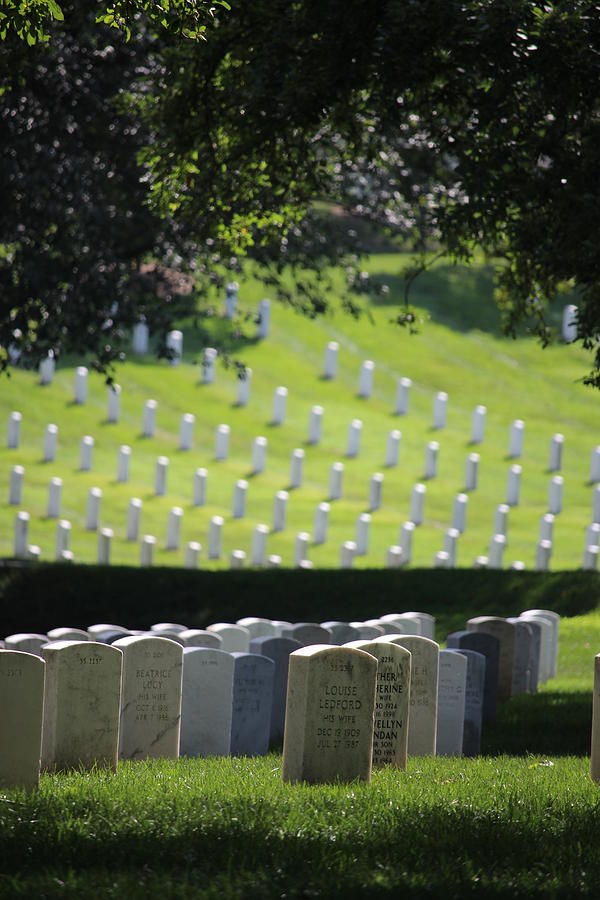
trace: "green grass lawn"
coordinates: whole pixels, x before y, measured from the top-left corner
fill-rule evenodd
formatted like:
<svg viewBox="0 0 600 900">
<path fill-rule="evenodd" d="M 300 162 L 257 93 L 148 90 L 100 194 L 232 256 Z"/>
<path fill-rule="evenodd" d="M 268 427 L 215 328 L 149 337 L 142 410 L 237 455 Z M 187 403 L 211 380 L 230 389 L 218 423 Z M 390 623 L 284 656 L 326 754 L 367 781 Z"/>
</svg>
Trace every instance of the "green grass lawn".
<svg viewBox="0 0 600 900">
<path fill-rule="evenodd" d="M 484 755 L 476 759 L 410 758 L 406 774 L 389 768 L 374 772 L 371 785 L 292 786 L 281 783 L 281 754 L 251 759 L 188 759 L 120 764 L 116 776 L 105 772 L 43 775 L 39 792 L 8 791 L 0 795 L 0 897 L 103 897 L 160 898 L 408 896 L 462 898 L 468 896 L 563 898 L 596 897 L 600 880 L 600 788 L 589 779 L 589 745 L 593 656 L 600 647 L 600 611 L 561 620 L 559 675 L 534 696 L 516 698 L 501 707 L 497 725 L 484 733 Z"/>
<path fill-rule="evenodd" d="M 305 447 L 305 485 L 290 493 L 287 531 L 269 536 L 268 552 L 281 554 L 285 565 L 292 565 L 294 535 L 301 530 L 312 532 L 315 506 L 328 496 L 328 470 L 334 460 L 345 461 L 344 498 L 332 504 L 328 543 L 310 548 L 314 566 L 338 566 L 341 542 L 354 538 L 356 517 L 367 508 L 369 478 L 375 471 L 384 471 L 383 507 L 373 515 L 369 553 L 355 562 L 360 567 L 384 566 L 387 546 L 397 543 L 401 524 L 409 518 L 410 488 L 423 476 L 425 445 L 431 438 L 440 441 L 439 477 L 427 483 L 426 520 L 415 536 L 413 564 L 429 566 L 450 524 L 453 498 L 463 487 L 465 456 L 475 448 L 481 455 L 479 490 L 470 493 L 467 530 L 459 542 L 458 565 L 471 566 L 476 555 L 487 553 L 496 505 L 505 500 L 509 424 L 517 416 L 526 422 L 521 505 L 510 512 L 506 563 L 519 559 L 533 566 L 540 516 L 547 510 L 549 440 L 555 431 L 564 433 L 564 511 L 556 518 L 552 569 L 566 569 L 581 566 L 585 528 L 591 520 L 590 451 L 598 441 L 598 396 L 578 382 L 590 364 L 581 347 L 557 344 L 543 351 L 531 337 L 511 341 L 500 336 L 498 312 L 493 304 L 491 270 L 482 264 L 469 270 L 439 265 L 417 283 L 414 301 L 425 320 L 417 336 L 389 324 L 402 296 L 399 255 L 379 254 L 368 261 L 372 276 L 390 283 L 390 295 L 370 305 L 370 314 L 357 322 L 340 313 L 312 322 L 274 303 L 271 336 L 261 343 L 249 336 L 240 342 L 239 357 L 253 369 L 251 401 L 247 408 L 236 408 L 235 373 L 219 366 L 215 385 L 201 386 L 197 360 L 205 341 L 190 321 L 184 324 L 184 364 L 174 369 L 151 358 L 131 358 L 116 374 L 123 389 L 121 421 L 116 425 L 106 423 L 106 387 L 101 377 L 91 372 L 88 402 L 84 408 L 72 404 L 74 359 L 59 366 L 52 386 L 40 387 L 35 373 L 19 371 L 0 385 L 0 556 L 11 556 L 14 509 L 7 504 L 11 465 L 22 463 L 26 470 L 22 506 L 31 514 L 30 542 L 41 545 L 43 558 L 53 559 L 55 522 L 46 519 L 47 483 L 56 474 L 64 480 L 62 516 L 72 521 L 72 548 L 78 561 L 95 561 L 97 537 L 84 529 L 86 494 L 92 485 L 103 489 L 101 523 L 114 529 L 113 563 L 138 564 L 140 547 L 125 540 L 125 516 L 130 497 L 143 499 L 142 532 L 157 535 L 156 564 L 183 565 L 183 553 L 164 549 L 168 510 L 176 504 L 184 508 L 182 540 L 200 540 L 204 549 L 201 565 L 225 566 L 234 547 L 249 551 L 252 531 L 257 522 L 271 523 L 274 492 L 288 487 L 290 454 L 295 447 Z M 225 516 L 223 561 L 208 563 L 205 552 L 209 519 L 214 513 Z M 413 378 L 410 413 L 402 417 L 393 415 L 396 378 L 402 374 Z M 279 383 L 289 388 L 287 421 L 281 428 L 270 425 L 272 392 Z M 488 406 L 485 442 L 476 448 L 469 447 L 471 412 L 478 402 Z M 325 406 L 323 441 L 318 447 L 306 446 L 309 410 L 317 402 Z M 326 342 L 333 339 L 340 343 L 339 377 L 331 383 L 320 378 Z M 357 398 L 358 370 L 366 357 L 376 361 L 375 391 L 369 400 Z M 260 433 L 269 439 L 267 471 L 254 477 L 250 474 L 251 442 Z M 344 459 L 348 423 L 355 416 L 364 422 L 361 455 L 353 460 Z M 6 420 L 11 409 L 23 411 L 22 443 L 18 451 L 5 449 Z M 179 419 L 187 411 L 196 414 L 194 449 L 188 453 L 177 450 Z M 198 465 L 209 468 L 208 506 L 192 507 L 192 477 Z M 231 425 L 231 457 L 225 462 L 214 461 L 214 430 L 221 421 Z M 440 432 L 431 431 L 433 397 L 439 389 L 449 394 L 448 426 Z M 171 458 L 167 497 L 153 497 L 154 464 L 161 453 Z M 41 461 L 43 432 L 48 421 L 59 425 L 59 451 L 54 464 Z M 245 476 L 249 481 L 246 519 L 233 521 L 231 510 L 234 482 Z M 403 431 L 399 467 L 384 469 L 385 442 L 392 427 Z M 150 396 L 159 401 L 155 439 L 141 437 L 142 407 Z M 124 485 L 116 483 L 117 450 L 123 442 L 132 446 L 131 481 Z M 89 433 L 96 439 L 93 472 L 78 472 L 80 438 Z M 240 291 L 241 310 L 254 310 L 265 289 L 251 280 Z M 221 333 L 230 327 L 219 318 L 209 326 Z"/>
</svg>

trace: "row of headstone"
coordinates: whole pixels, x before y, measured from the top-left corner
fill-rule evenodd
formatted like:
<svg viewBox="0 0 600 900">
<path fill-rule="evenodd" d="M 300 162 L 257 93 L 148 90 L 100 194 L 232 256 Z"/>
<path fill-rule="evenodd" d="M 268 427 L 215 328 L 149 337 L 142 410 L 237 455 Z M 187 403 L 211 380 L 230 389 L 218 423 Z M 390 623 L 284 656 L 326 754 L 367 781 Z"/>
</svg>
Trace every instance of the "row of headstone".
<svg viewBox="0 0 600 900">
<path fill-rule="evenodd" d="M 91 626 L 87 633 L 61 628 L 47 635 L 13 635 L 6 638 L 0 660 L 0 677 L 13 679 L 2 701 L 9 722 L 17 707 L 33 710 L 31 721 L 38 726 L 23 731 L 28 752 L 13 753 L 14 747 L 1 747 L 2 782 L 32 786 L 39 775 L 39 746 L 42 739 L 42 765 L 48 769 L 99 764 L 116 768 L 117 758 L 140 758 L 229 752 L 249 755 L 266 752 L 270 741 L 281 739 L 285 715 L 284 780 L 312 782 L 370 777 L 371 765 L 391 763 L 405 768 L 407 754 L 473 755 L 478 752 L 482 721 L 493 719 L 496 700 L 504 700 L 555 674 L 559 616 L 546 610 L 531 610 L 514 620 L 483 617 L 468 621 L 468 631 L 449 636 L 446 652 L 430 638 L 434 621 L 424 613 L 391 614 L 366 623 L 287 623 L 249 617 L 234 624 L 216 623 L 204 633 L 221 638 L 221 648 L 181 646 L 188 629 L 175 623 L 157 623 L 150 637 L 112 625 Z M 43 662 L 30 663 L 31 651 L 40 653 L 45 663 L 45 708 L 42 732 Z M 38 684 L 34 698 L 24 698 L 29 680 Z M 289 660 L 286 714 L 283 701 Z"/>
</svg>

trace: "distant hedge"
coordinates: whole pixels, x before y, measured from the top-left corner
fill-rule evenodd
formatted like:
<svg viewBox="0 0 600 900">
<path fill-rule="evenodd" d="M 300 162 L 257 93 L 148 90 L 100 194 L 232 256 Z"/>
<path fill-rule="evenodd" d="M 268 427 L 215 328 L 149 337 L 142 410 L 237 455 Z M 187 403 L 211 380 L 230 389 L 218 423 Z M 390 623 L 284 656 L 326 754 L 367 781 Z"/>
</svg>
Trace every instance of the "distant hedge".
<svg viewBox="0 0 600 900">
<path fill-rule="evenodd" d="M 143 629 L 158 621 L 181 622 L 191 627 L 202 627 L 217 621 L 233 621 L 249 614 L 293 621 L 362 620 L 397 611 L 420 610 L 436 615 L 440 640 L 451 630 L 462 627 L 466 618 L 476 615 L 516 615 L 526 608 L 539 607 L 554 609 L 562 615 L 578 615 L 596 607 L 600 599 L 600 573 L 569 571 L 547 573 L 469 569 L 288 570 L 284 569 L 217 571 L 62 564 L 34 564 L 7 562 L 0 564 L 0 637 L 19 631 L 46 632 L 49 628 L 61 626 L 84 627 L 93 623 L 105 622 Z"/>
</svg>

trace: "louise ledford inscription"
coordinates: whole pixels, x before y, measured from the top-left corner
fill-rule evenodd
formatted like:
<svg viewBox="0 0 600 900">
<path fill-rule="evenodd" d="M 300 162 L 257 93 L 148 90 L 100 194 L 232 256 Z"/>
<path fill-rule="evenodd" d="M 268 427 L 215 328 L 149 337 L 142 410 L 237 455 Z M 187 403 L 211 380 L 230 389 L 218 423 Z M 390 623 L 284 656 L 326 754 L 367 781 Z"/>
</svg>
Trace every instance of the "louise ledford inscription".
<svg viewBox="0 0 600 900">
<path fill-rule="evenodd" d="M 283 781 L 291 782 L 325 783 L 335 781 L 370 780 L 371 768 L 377 661 L 372 655 L 354 648 L 314 645 L 294 652 L 290 656 L 283 758 Z"/>
</svg>

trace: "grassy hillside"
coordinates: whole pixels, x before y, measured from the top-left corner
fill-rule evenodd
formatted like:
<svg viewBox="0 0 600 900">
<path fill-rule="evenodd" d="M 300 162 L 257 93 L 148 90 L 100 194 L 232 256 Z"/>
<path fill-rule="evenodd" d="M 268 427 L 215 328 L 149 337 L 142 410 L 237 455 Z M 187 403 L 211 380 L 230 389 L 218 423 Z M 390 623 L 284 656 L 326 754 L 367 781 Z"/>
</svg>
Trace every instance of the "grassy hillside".
<svg viewBox="0 0 600 900">
<path fill-rule="evenodd" d="M 591 520 L 590 451 L 598 441 L 598 396 L 578 383 L 588 364 L 582 348 L 558 344 L 544 351 L 529 337 L 510 342 L 500 335 L 490 270 L 483 266 L 468 270 L 439 265 L 417 284 L 414 298 L 425 320 L 416 336 L 389 324 L 402 294 L 399 256 L 382 254 L 370 259 L 370 273 L 390 284 L 389 296 L 371 306 L 372 316 L 356 322 L 341 314 L 312 322 L 274 303 L 271 334 L 265 341 L 255 341 L 251 325 L 238 354 L 253 370 L 251 401 L 246 408 L 236 408 L 235 372 L 218 367 L 215 385 L 201 386 L 201 369 L 196 365 L 204 340 L 190 322 L 184 324 L 184 364 L 175 368 L 148 358 L 131 358 L 116 374 L 123 390 L 119 425 L 106 422 L 106 387 L 101 377 L 90 372 L 88 402 L 83 408 L 73 404 L 73 370 L 80 360 L 61 361 L 52 386 L 40 387 L 35 373 L 17 371 L 0 385 L 0 555 L 11 556 L 15 508 L 7 505 L 10 467 L 19 462 L 26 468 L 22 508 L 30 512 L 30 542 L 41 545 L 43 558 L 53 559 L 55 522 L 46 519 L 47 483 L 56 474 L 64 480 L 61 516 L 73 522 L 71 547 L 78 561 L 95 561 L 97 536 L 84 530 L 87 489 L 94 485 L 103 489 L 101 524 L 114 528 L 113 562 L 137 564 L 140 547 L 125 540 L 126 504 L 133 495 L 143 499 L 142 532 L 157 535 L 156 564 L 182 565 L 185 541 L 198 540 L 203 544 L 202 565 L 225 566 L 234 547 L 249 550 L 253 527 L 260 522 L 271 524 L 274 492 L 288 487 L 290 453 L 297 446 L 306 451 L 304 487 L 290 492 L 287 530 L 269 536 L 268 553 L 280 553 L 286 566 L 292 564 L 294 535 L 301 530 L 312 532 L 315 506 L 328 498 L 328 470 L 334 460 L 345 462 L 344 499 L 332 503 L 328 543 L 309 551 L 315 566 L 338 566 L 340 543 L 354 537 L 356 517 L 366 510 L 370 475 L 384 472 L 383 507 L 373 514 L 369 554 L 356 560 L 357 567 L 383 566 L 387 547 L 397 542 L 401 524 L 409 518 L 410 488 L 423 477 L 425 444 L 434 438 L 440 442 L 439 476 L 427 483 L 426 520 L 414 537 L 413 564 L 430 565 L 450 523 L 453 497 L 464 487 L 464 459 L 473 448 L 481 455 L 479 488 L 470 494 L 466 531 L 459 542 L 458 565 L 471 566 L 476 555 L 487 553 L 496 505 L 505 500 L 509 424 L 517 416 L 526 422 L 521 505 L 510 512 L 506 563 L 519 558 L 532 567 L 540 517 L 547 509 L 549 440 L 555 431 L 564 433 L 564 511 L 556 518 L 552 569 L 573 568 L 581 565 L 585 528 Z M 205 553 L 209 518 L 217 512 L 225 517 L 223 560 L 208 564 Z M 164 550 L 168 510 L 175 504 L 184 508 L 181 551 Z M 376 361 L 375 390 L 370 400 L 356 397 L 360 364 L 367 357 Z M 325 407 L 323 440 L 318 447 L 306 445 L 309 410 L 317 402 Z M 489 409 L 484 443 L 475 448 L 469 446 L 472 409 L 481 402 Z M 413 380 L 409 415 L 394 416 L 395 380 L 402 374 Z M 273 389 L 279 384 L 289 387 L 288 412 L 284 426 L 270 425 Z M 208 506 L 192 507 L 192 476 L 198 465 L 209 468 Z M 267 471 L 253 478 L 250 468 L 252 438 L 262 434 L 268 438 Z M 225 463 L 214 460 L 214 430 L 221 421 L 231 425 L 231 455 Z M 358 459 L 345 459 L 347 426 L 354 416 L 363 420 L 362 448 Z M 340 343 L 338 379 L 330 382 L 321 378 L 325 346 L 332 338 Z M 12 408 L 23 412 L 22 441 L 19 450 L 6 450 L 6 421 Z M 234 482 L 241 477 L 249 480 L 246 519 L 232 520 L 231 510 Z M 43 431 L 49 421 L 59 425 L 59 448 L 55 463 L 42 462 Z M 193 451 L 178 451 L 179 418 L 187 411 L 196 415 Z M 391 470 L 383 467 L 387 436 L 392 427 L 402 430 L 400 464 Z M 170 457 L 167 497 L 153 496 L 154 464 L 159 454 Z M 439 389 L 449 393 L 447 428 L 432 431 L 432 400 Z M 156 438 L 141 437 L 143 402 L 152 397 L 158 401 Z M 79 440 L 88 433 L 96 439 L 93 471 L 79 472 Z M 123 443 L 132 447 L 130 483 L 116 483 L 117 449 Z M 265 289 L 251 281 L 240 290 L 240 310 L 254 310 Z M 215 318 L 211 326 L 221 334 L 230 326 Z"/>
</svg>

